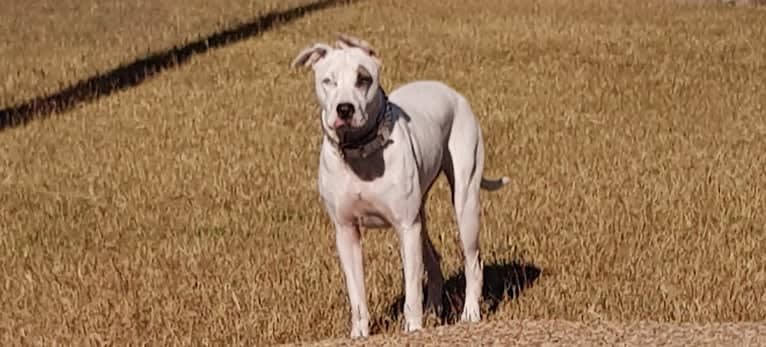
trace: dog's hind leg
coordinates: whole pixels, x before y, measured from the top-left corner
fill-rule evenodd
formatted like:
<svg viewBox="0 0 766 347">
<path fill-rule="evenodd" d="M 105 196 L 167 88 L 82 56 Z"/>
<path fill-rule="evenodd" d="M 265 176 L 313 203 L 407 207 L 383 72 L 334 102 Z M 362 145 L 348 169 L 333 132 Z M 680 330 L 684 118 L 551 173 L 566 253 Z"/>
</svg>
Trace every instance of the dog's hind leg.
<svg viewBox="0 0 766 347">
<path fill-rule="evenodd" d="M 459 103 L 444 159 L 443 170 L 448 179 L 452 192 L 452 198 L 461 242 L 463 250 L 466 285 L 464 306 L 461 317 L 462 321 L 476 322 L 481 319 L 480 304 L 483 282 L 483 266 L 480 254 L 479 236 L 480 218 L 480 198 L 479 193 L 482 180 L 483 162 L 483 143 L 479 126 L 466 101 L 462 100 Z"/>
<path fill-rule="evenodd" d="M 427 275 L 427 299 L 426 307 L 431 308 L 437 317 L 441 317 L 442 311 L 442 298 L 444 278 L 440 265 L 440 257 L 429 236 L 427 229 L 426 207 L 424 202 L 420 210 L 422 225 L 422 231 L 423 253 L 425 267 Z"/>
</svg>

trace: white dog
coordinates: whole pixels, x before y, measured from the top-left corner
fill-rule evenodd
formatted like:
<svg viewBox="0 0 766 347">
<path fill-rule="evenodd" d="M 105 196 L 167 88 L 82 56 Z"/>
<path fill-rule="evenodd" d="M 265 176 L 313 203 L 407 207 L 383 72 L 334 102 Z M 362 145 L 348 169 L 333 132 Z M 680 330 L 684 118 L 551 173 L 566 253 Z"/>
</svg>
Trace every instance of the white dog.
<svg viewBox="0 0 766 347">
<path fill-rule="evenodd" d="M 509 181 L 507 177 L 491 181 L 483 178 L 484 149 L 481 130 L 466 98 L 443 83 L 432 81 L 417 81 L 404 85 L 390 93 L 388 97 L 379 84 L 379 60 L 374 49 L 366 41 L 340 34 L 335 47 L 320 42 L 301 51 L 293 61 L 292 66 L 312 66 L 315 76 L 315 90 L 321 109 L 321 125 L 324 135 L 320 156 L 318 186 L 326 211 L 335 227 L 337 250 L 344 274 L 351 308 L 351 337 L 368 336 L 369 315 L 365 294 L 360 227 L 376 228 L 393 226 L 400 238 L 405 287 L 404 315 L 406 332 L 422 329 L 423 306 L 422 275 L 427 272 L 427 304 L 438 312 L 441 308 L 443 277 L 438 253 L 434 250 L 426 229 L 425 201 L 430 188 L 442 171 L 448 178 L 465 259 L 466 291 L 461 321 L 475 322 L 480 320 L 480 303 L 483 279 L 483 267 L 479 252 L 480 188 L 495 191 Z"/>
</svg>

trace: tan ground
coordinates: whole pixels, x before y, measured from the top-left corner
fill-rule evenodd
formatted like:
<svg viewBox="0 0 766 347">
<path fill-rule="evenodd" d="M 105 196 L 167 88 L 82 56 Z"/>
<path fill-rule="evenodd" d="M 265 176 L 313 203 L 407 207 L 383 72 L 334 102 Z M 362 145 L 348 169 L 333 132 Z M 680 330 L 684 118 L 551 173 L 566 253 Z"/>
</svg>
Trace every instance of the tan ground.
<svg viewBox="0 0 766 347">
<path fill-rule="evenodd" d="M 37 96 L 55 91 L 69 84 L 135 60 L 149 53 L 171 48 L 269 12 L 283 10 L 312 2 L 307 0 L 228 1 L 224 3 L 199 0 L 178 2 L 138 0 L 128 1 L 115 0 L 97 1 L 63 0 L 4 1 L 0 15 L 0 32 L 9 33 L 0 43 L 0 54 L 3 58 L 3 63 L 0 67 L 0 105 L 7 106 Z"/>
<path fill-rule="evenodd" d="M 366 339 L 332 339 L 315 343 L 287 344 L 283 346 L 401 346 L 405 345 L 416 346 L 595 346 L 752 346 L 762 346 L 766 344 L 766 323 L 708 323 L 704 324 L 684 323 L 660 323 L 643 321 L 631 322 L 598 321 L 586 322 L 577 322 L 558 320 L 514 320 L 482 324 L 453 327 L 442 327 L 409 335 L 401 334 L 379 335 Z"/>
<path fill-rule="evenodd" d="M 766 197 L 766 118 L 764 114 L 766 95 L 766 11 L 759 8 L 674 6 L 669 3 L 603 0 L 569 1 L 449 0 L 436 4 L 420 1 L 381 0 L 325 9 L 246 40 L 197 55 L 130 88 L 84 104 L 64 114 L 0 132 L 0 345 L 179 344 L 257 345 L 342 338 L 349 332 L 345 292 L 334 251 L 333 234 L 319 204 L 315 181 L 319 133 L 309 71 L 289 71 L 288 64 L 298 50 L 339 30 L 363 37 L 380 49 L 384 63 L 383 84 L 389 90 L 411 78 L 441 79 L 467 94 L 483 124 L 487 145 L 487 175 L 509 174 L 514 183 L 503 191 L 483 196 L 482 242 L 487 266 L 486 331 L 514 336 L 516 321 L 557 320 L 548 332 L 600 328 L 592 320 L 619 322 L 646 320 L 672 324 L 761 321 L 766 317 Z M 75 11 L 65 2 L 42 0 L 30 3 L 13 1 L 1 11 L 3 31 L 18 33 L 15 39 L 0 41 L 1 109 L 138 58 L 145 49 L 164 50 L 266 12 L 263 3 L 235 1 L 224 7 L 197 1 L 167 8 L 166 21 L 145 19 L 147 2 L 130 2 L 101 12 Z M 396 234 L 384 231 L 365 234 L 367 287 L 375 333 L 397 333 L 401 280 Z M 431 235 L 444 260 L 443 269 L 450 277 L 450 305 L 459 306 L 461 260 L 444 182 L 440 181 L 430 199 Z M 432 333 L 460 332 L 460 326 L 448 326 Z M 295 0 L 270 7 L 293 7 Z"/>
</svg>

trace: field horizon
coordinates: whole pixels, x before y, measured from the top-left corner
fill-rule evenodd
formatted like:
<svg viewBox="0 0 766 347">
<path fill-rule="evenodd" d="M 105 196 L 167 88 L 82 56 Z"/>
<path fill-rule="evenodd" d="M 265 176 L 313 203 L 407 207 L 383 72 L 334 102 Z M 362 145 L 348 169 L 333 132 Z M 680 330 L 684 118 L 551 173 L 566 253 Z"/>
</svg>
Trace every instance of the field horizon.
<svg viewBox="0 0 766 347">
<path fill-rule="evenodd" d="M 766 170 L 766 36 L 764 8 L 685 4 L 667 1 L 587 0 L 576 5 L 563 0 L 424 3 L 395 0 L 366 1 L 234 0 L 225 6 L 197 0 L 185 4 L 109 1 L 38 0 L 31 3 L 11 1 L 0 16 L 0 27 L 11 34 L 0 46 L 5 61 L 0 70 L 0 206 L 0 341 L 3 345 L 222 344 L 227 345 L 425 343 L 569 342 L 556 336 L 585 331 L 615 343 L 636 342 L 630 336 L 681 344 L 760 343 L 766 311 L 766 257 Z M 474 326 L 455 323 L 462 292 L 461 255 L 445 181 L 440 177 L 428 200 L 429 233 L 443 259 L 448 311 L 445 317 L 427 316 L 427 330 L 411 337 L 401 334 L 402 281 L 396 234 L 387 229 L 363 232 L 366 284 L 375 336 L 366 341 L 347 341 L 349 314 L 332 231 L 315 190 L 320 133 L 310 70 L 288 68 L 293 56 L 312 42 L 333 40 L 335 31 L 361 37 L 376 47 L 383 61 L 381 84 L 388 91 L 415 79 L 441 80 L 466 95 L 479 119 L 485 139 L 487 176 L 510 175 L 511 184 L 498 192 L 482 193 L 481 245 L 485 264 L 484 323 Z"/>
</svg>

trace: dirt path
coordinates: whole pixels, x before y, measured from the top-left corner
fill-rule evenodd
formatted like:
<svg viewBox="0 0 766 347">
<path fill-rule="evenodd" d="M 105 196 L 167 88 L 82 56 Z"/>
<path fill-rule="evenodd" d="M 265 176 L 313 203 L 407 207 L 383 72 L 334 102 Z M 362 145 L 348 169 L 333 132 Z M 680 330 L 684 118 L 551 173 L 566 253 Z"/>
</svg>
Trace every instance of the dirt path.
<svg viewBox="0 0 766 347">
<path fill-rule="evenodd" d="M 381 346 L 400 346 L 404 345 L 423 346 L 444 346 L 459 345 L 474 346 L 499 345 L 506 346 L 589 345 L 636 346 L 766 346 L 766 323 L 726 323 L 694 324 L 690 323 L 676 324 L 644 322 L 629 322 L 599 321 L 586 323 L 557 320 L 536 321 L 532 320 L 524 321 L 507 321 L 487 323 L 469 327 L 465 326 L 442 327 L 414 335 L 406 336 L 399 334 L 391 336 L 377 335 L 365 340 L 351 341 L 347 339 L 335 339 L 302 345 L 304 346 L 368 345 Z"/>
</svg>

